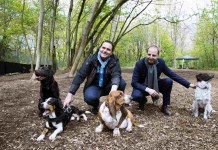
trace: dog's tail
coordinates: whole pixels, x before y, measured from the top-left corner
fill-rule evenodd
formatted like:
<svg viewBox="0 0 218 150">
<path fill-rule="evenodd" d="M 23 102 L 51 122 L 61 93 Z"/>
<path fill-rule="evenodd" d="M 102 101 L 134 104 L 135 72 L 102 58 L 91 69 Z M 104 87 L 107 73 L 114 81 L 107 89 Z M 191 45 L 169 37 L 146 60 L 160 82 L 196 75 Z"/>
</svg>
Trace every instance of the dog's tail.
<svg viewBox="0 0 218 150">
<path fill-rule="evenodd" d="M 86 111 L 83 113 L 87 114 L 91 114 L 91 112 L 90 111 Z"/>
<path fill-rule="evenodd" d="M 144 128 L 144 125 L 140 124 L 137 124 L 134 120 L 133 125 L 140 128 Z"/>
<path fill-rule="evenodd" d="M 89 111 L 80 110 L 79 113 L 80 117 L 81 115 L 86 122 L 87 120 L 87 118 L 86 114 L 91 114 L 91 112 Z"/>
</svg>

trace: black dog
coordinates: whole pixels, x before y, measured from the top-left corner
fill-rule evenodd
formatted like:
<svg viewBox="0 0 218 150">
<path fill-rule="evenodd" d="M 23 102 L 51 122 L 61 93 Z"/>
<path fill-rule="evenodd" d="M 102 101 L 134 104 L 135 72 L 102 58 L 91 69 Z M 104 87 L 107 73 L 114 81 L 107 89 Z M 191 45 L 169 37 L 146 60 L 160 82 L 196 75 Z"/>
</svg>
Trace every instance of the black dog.
<svg viewBox="0 0 218 150">
<path fill-rule="evenodd" d="M 47 98 L 52 97 L 59 99 L 59 102 L 61 106 L 63 106 L 61 100 L 59 96 L 59 89 L 58 84 L 55 80 L 53 74 L 54 76 L 54 71 L 47 67 L 39 67 L 39 69 L 35 71 L 36 80 L 40 81 L 41 85 L 40 86 L 40 97 L 38 105 L 39 113 L 40 118 L 45 110 L 41 107 L 41 103 L 45 101 Z"/>
<path fill-rule="evenodd" d="M 58 134 L 62 132 L 70 120 L 74 120 L 75 118 L 73 117 L 76 117 L 78 121 L 82 115 L 85 121 L 87 121 L 87 118 L 85 114 L 85 111 L 80 111 L 77 107 L 71 106 L 67 107 L 63 109 L 61 105 L 60 107 L 59 100 L 55 98 L 50 97 L 52 98 L 45 99 L 47 100 L 41 104 L 43 109 L 45 110 L 43 114 L 43 116 L 48 116 L 47 121 L 44 129 L 40 136 L 37 139 L 37 141 L 40 141 L 44 139 L 46 134 L 49 130 L 50 129 L 55 129 L 55 131 L 49 136 L 49 140 L 54 141 L 57 135 Z"/>
</svg>

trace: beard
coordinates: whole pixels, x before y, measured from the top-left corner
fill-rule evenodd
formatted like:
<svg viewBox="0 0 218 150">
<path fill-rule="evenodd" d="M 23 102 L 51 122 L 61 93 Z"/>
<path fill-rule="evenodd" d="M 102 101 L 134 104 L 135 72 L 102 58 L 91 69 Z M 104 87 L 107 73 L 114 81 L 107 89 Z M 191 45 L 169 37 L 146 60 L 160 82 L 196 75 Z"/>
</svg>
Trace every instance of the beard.
<svg viewBox="0 0 218 150">
<path fill-rule="evenodd" d="M 155 59 L 147 58 L 148 65 L 149 64 L 155 64 L 157 61 L 157 59 Z"/>
</svg>

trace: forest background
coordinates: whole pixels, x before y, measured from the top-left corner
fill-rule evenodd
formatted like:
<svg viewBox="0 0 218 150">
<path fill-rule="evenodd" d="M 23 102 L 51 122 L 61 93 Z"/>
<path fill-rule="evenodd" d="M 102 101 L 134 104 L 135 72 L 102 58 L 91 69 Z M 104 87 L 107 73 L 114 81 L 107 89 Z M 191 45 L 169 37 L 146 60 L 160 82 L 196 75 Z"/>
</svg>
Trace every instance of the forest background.
<svg viewBox="0 0 218 150">
<path fill-rule="evenodd" d="M 73 76 L 78 68 L 85 58 L 96 51 L 96 50 L 103 40 L 110 40 L 114 42 L 115 48 L 115 53 L 119 58 L 122 67 L 133 67 L 136 61 L 140 59 L 146 55 L 146 48 L 150 45 L 157 45 L 162 49 L 160 56 L 165 59 L 169 67 L 176 68 L 182 63 L 175 59 L 186 55 L 200 58 L 198 61 L 187 61 L 185 65 L 191 68 L 218 70 L 218 0 L 194 0 L 187 5 L 188 0 L 67 0 L 0 0 L 0 61 L 11 62 L 15 62 L 25 64 L 31 64 L 31 70 L 37 69 L 41 65 L 51 65 L 54 70 L 59 69 L 69 69 L 69 76 Z"/>
</svg>

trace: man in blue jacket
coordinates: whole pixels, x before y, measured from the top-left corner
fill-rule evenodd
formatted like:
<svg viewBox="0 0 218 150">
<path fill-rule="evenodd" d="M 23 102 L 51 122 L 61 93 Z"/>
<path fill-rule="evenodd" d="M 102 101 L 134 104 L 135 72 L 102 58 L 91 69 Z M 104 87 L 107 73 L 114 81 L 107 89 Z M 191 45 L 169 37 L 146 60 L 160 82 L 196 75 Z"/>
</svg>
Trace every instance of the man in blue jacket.
<svg viewBox="0 0 218 150">
<path fill-rule="evenodd" d="M 122 79 L 121 74 L 121 69 L 119 61 L 117 57 L 113 54 L 114 49 L 113 42 L 107 40 L 103 42 L 102 43 L 100 47 L 96 52 L 96 53 L 89 56 L 81 66 L 72 82 L 67 95 L 64 102 L 64 107 L 69 105 L 72 101 L 73 97 L 83 81 L 86 79 L 86 81 L 83 92 L 84 92 L 84 99 L 87 104 L 92 106 L 93 108 L 92 110 L 93 114 L 97 114 L 98 110 L 99 102 L 100 97 L 103 96 L 107 95 L 112 91 L 119 90 L 123 91 L 125 90 L 126 82 Z"/>
<path fill-rule="evenodd" d="M 132 78 L 132 82 L 131 84 L 133 88 L 132 96 L 134 101 L 137 101 L 139 104 L 139 109 L 144 110 L 144 106 L 147 101 L 146 96 L 150 95 L 153 101 L 156 101 L 159 97 L 159 92 L 162 93 L 163 97 L 163 104 L 161 108 L 161 112 L 168 116 L 171 116 L 172 114 L 168 109 L 168 105 L 170 105 L 170 95 L 172 90 L 173 80 L 177 82 L 187 88 L 192 87 L 190 88 L 195 88 L 195 85 L 192 84 L 185 79 L 181 77 L 175 73 L 169 68 L 168 68 L 163 59 L 159 58 L 159 54 L 160 50 L 157 46 L 152 46 L 147 49 L 147 57 L 144 58 L 136 62 Z M 163 73 L 167 76 L 170 78 L 160 78 L 161 73 Z"/>
</svg>

